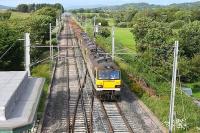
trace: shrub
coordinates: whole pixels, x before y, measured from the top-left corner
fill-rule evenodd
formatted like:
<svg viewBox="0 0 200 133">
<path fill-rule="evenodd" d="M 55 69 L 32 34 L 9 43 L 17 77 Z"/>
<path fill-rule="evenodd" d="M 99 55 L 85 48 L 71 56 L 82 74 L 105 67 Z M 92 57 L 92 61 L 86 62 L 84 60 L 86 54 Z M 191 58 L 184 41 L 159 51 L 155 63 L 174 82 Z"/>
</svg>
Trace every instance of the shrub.
<svg viewBox="0 0 200 133">
<path fill-rule="evenodd" d="M 126 28 L 128 24 L 125 22 L 121 22 L 117 24 L 117 26 L 122 28 Z"/>
<path fill-rule="evenodd" d="M 169 26 L 174 29 L 179 29 L 186 23 L 182 20 L 179 20 L 171 22 Z"/>
<path fill-rule="evenodd" d="M 111 34 L 110 30 L 107 28 L 103 28 L 101 31 L 100 36 L 101 34 L 101 36 L 106 38 L 110 36 Z"/>
<path fill-rule="evenodd" d="M 101 23 L 101 26 L 108 26 L 108 20 L 107 20 L 103 18 L 97 18 L 96 20 L 96 24 Z M 91 22 L 94 23 L 94 21 Z"/>
</svg>

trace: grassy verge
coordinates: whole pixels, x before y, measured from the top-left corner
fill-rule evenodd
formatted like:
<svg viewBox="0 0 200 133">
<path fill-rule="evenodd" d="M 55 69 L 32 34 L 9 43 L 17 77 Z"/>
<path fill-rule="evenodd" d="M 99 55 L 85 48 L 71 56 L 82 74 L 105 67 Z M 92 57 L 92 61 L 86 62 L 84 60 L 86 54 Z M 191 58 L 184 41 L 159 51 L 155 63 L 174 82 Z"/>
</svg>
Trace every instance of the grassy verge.
<svg viewBox="0 0 200 133">
<path fill-rule="evenodd" d="M 44 111 L 44 107 L 47 96 L 48 89 L 50 82 L 51 78 L 50 74 L 51 76 L 50 71 L 50 67 L 49 63 L 44 63 L 42 64 L 41 64 L 37 66 L 35 66 L 32 70 L 32 76 L 35 77 L 40 77 L 45 78 L 45 82 L 42 93 L 40 100 L 40 102 L 38 108 L 38 117 L 40 120 L 41 116 L 41 115 Z"/>
</svg>

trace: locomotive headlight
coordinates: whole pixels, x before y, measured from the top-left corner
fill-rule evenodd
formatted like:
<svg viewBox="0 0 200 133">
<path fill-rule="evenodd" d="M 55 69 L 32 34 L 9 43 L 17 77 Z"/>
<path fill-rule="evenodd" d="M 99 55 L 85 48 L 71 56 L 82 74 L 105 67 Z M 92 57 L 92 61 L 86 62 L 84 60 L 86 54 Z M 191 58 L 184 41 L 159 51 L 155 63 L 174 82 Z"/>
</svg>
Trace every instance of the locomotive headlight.
<svg viewBox="0 0 200 133">
<path fill-rule="evenodd" d="M 97 88 L 103 88 L 103 85 L 97 85 Z"/>
<path fill-rule="evenodd" d="M 115 85 L 115 88 L 120 88 L 122 86 L 120 85 Z"/>
</svg>

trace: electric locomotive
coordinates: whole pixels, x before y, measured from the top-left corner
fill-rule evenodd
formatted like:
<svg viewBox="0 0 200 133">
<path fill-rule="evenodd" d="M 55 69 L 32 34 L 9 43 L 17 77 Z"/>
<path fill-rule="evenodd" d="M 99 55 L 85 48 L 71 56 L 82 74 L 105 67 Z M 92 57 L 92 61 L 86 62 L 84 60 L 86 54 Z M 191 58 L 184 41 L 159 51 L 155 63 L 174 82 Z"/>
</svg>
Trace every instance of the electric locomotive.
<svg viewBox="0 0 200 133">
<path fill-rule="evenodd" d="M 103 100 L 111 99 L 112 100 L 117 99 L 120 97 L 121 85 L 121 72 L 119 68 L 113 61 L 110 55 L 106 54 L 104 50 L 96 45 L 87 35 L 86 33 L 82 32 L 81 35 L 83 39 L 82 44 L 81 42 L 81 47 L 83 54 L 84 57 L 87 63 L 88 70 L 91 77 L 93 81 L 97 95 Z"/>
</svg>

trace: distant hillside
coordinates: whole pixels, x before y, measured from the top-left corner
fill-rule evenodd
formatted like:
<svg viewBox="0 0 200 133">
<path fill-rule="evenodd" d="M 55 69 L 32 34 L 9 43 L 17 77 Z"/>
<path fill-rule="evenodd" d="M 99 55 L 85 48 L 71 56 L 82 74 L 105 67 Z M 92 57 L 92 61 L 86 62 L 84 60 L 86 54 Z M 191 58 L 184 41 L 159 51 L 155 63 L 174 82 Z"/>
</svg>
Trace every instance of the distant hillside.
<svg viewBox="0 0 200 133">
<path fill-rule="evenodd" d="M 172 4 L 164 6 L 165 5 L 159 5 L 144 3 L 129 3 L 121 5 L 109 6 L 100 7 L 101 9 L 110 10 L 117 10 L 130 8 L 141 9 L 149 8 L 150 9 L 164 7 L 171 7 L 186 8 L 192 8 L 196 7 L 199 8 L 200 6 L 200 1 L 196 2 L 184 3 L 176 4 Z"/>
<path fill-rule="evenodd" d="M 200 1 L 196 2 L 186 3 L 176 4 L 172 4 L 168 6 L 173 7 L 186 8 L 199 7 L 200 7 Z"/>
<path fill-rule="evenodd" d="M 163 6 L 159 5 L 145 3 L 129 3 L 121 5 L 108 6 L 104 6 L 96 9 L 111 10 L 118 10 L 132 8 L 138 9 L 151 8 L 151 9 L 154 8 L 158 8 Z"/>
<path fill-rule="evenodd" d="M 133 8 L 139 9 L 150 8 L 157 8 L 162 6 L 158 5 L 157 5 L 145 3 L 128 3 L 126 4 L 114 6 L 110 6 L 106 7 L 103 8 L 112 9 L 118 9 Z"/>
<path fill-rule="evenodd" d="M 105 7 L 105 5 L 87 5 L 83 6 L 79 5 L 71 5 L 63 7 L 67 10 L 74 9 L 78 9 L 82 8 L 87 9 L 92 9 L 96 8 Z"/>
<path fill-rule="evenodd" d="M 0 9 L 9 9 L 14 7 L 3 6 L 5 5 L 0 5 Z"/>
</svg>

